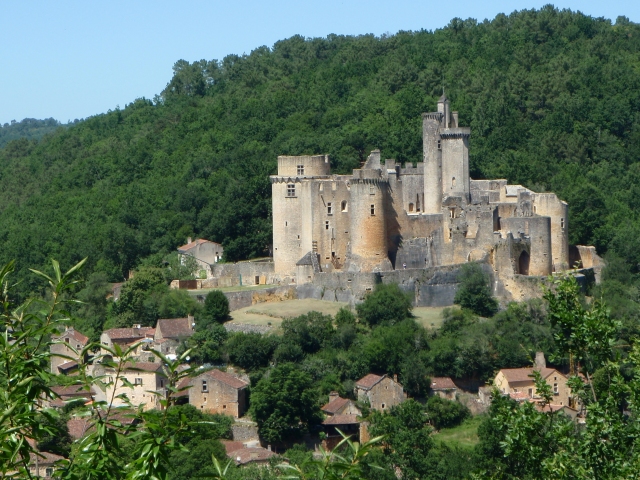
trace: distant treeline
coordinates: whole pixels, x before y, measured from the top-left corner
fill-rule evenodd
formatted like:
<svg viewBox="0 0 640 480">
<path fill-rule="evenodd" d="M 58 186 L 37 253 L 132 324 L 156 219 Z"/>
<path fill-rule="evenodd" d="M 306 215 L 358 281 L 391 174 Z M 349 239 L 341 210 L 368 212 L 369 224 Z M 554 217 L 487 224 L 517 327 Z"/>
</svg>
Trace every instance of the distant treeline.
<svg viewBox="0 0 640 480">
<path fill-rule="evenodd" d="M 271 240 L 270 184 L 267 176 L 276 172 L 276 155 L 330 153 L 334 172 L 346 173 L 360 165 L 371 149 L 381 148 L 383 157 L 405 162 L 421 161 L 421 112 L 433 111 L 444 86 L 462 125 L 471 126 L 471 173 L 473 178 L 506 178 L 539 191 L 554 191 L 570 204 L 571 243 L 594 244 L 601 253 L 613 252 L 638 271 L 640 244 L 640 26 L 621 16 L 614 22 L 548 6 L 540 10 L 521 11 L 484 21 L 453 19 L 447 27 L 434 31 L 404 32 L 388 36 L 337 36 L 309 39 L 298 36 L 277 42 L 272 48 L 261 47 L 244 56 L 230 55 L 219 61 L 177 62 L 167 88 L 153 100 L 139 99 L 124 108 L 98 115 L 65 129 L 58 129 L 40 141 L 21 138 L 0 149 L 0 263 L 16 258 L 19 267 L 43 265 L 50 256 L 68 266 L 89 255 L 91 269 L 105 272 L 111 280 L 120 280 L 128 270 L 142 264 L 157 265 L 189 236 L 201 236 L 224 244 L 228 261 L 264 255 Z"/>
<path fill-rule="evenodd" d="M 11 141 L 23 138 L 35 140 L 39 140 L 47 134 L 51 133 L 61 127 L 67 126 L 52 118 L 42 120 L 30 118 L 26 118 L 19 122 L 12 120 L 11 123 L 0 124 L 0 149 Z"/>
</svg>

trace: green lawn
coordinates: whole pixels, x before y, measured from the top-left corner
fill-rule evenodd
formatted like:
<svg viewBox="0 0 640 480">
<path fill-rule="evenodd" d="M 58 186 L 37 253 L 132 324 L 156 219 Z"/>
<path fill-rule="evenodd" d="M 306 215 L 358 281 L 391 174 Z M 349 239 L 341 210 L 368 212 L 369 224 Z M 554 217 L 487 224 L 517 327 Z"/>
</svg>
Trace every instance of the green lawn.
<svg viewBox="0 0 640 480">
<path fill-rule="evenodd" d="M 210 292 L 214 290 L 219 290 L 223 292 L 233 292 L 249 290 L 260 290 L 270 288 L 277 287 L 277 285 L 249 285 L 247 286 L 239 286 L 223 287 L 207 289 L 187 290 L 188 294 L 195 296 L 202 295 L 206 296 Z"/>
<path fill-rule="evenodd" d="M 486 415 L 479 415 L 466 420 L 463 424 L 453 428 L 447 429 L 443 429 L 434 435 L 434 439 L 452 447 L 456 445 L 462 447 L 470 448 L 475 446 L 479 441 L 477 434 L 478 427 L 486 417 Z"/>
<path fill-rule="evenodd" d="M 302 315 L 312 311 L 317 311 L 324 314 L 335 315 L 341 307 L 347 306 L 347 303 L 337 302 L 333 302 L 311 299 L 303 300 L 290 300 L 278 302 L 261 303 L 230 312 L 231 319 L 230 322 L 235 323 L 257 325 L 266 325 L 270 324 L 275 327 L 279 327 L 283 319 Z"/>
<path fill-rule="evenodd" d="M 458 308 L 456 307 L 414 307 L 412 311 L 414 316 L 416 317 L 416 321 L 426 329 L 436 329 L 441 327 L 443 319 L 442 315 L 442 311 L 446 308 Z"/>
</svg>

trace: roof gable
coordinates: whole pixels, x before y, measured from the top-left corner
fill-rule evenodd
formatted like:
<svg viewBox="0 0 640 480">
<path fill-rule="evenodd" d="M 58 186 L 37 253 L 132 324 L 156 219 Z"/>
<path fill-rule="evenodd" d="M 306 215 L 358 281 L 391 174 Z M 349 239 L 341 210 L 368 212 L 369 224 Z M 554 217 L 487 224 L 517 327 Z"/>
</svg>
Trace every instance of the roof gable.
<svg viewBox="0 0 640 480">
<path fill-rule="evenodd" d="M 453 381 L 450 377 L 433 377 L 431 380 L 431 384 L 430 386 L 432 390 L 442 390 L 457 389 L 457 387 Z"/>
<path fill-rule="evenodd" d="M 153 336 L 155 332 L 155 328 L 151 327 L 145 327 L 135 328 L 129 327 L 131 328 L 115 328 L 104 331 L 103 334 L 109 337 L 112 341 L 116 340 L 123 341 L 127 341 L 139 339 L 144 338 L 148 336 Z"/>
<path fill-rule="evenodd" d="M 541 376 L 545 379 L 549 377 L 552 373 L 556 372 L 556 374 L 566 378 L 563 374 L 552 368 L 539 368 L 528 367 L 526 368 L 502 369 L 500 371 L 509 383 L 516 382 L 534 382 L 532 377 L 534 369 L 540 371 Z"/>
<path fill-rule="evenodd" d="M 356 387 L 367 389 L 370 389 L 382 380 L 387 375 L 381 376 L 373 374 L 369 374 L 356 382 Z"/>
<path fill-rule="evenodd" d="M 349 401 L 349 399 L 338 397 L 332 400 L 320 409 L 325 412 L 334 414 L 342 409 Z"/>
<path fill-rule="evenodd" d="M 181 337 L 190 337 L 194 332 L 191 318 L 177 318 L 175 319 L 159 319 L 156 328 L 156 333 L 165 338 L 172 338 L 177 339 Z"/>
<path fill-rule="evenodd" d="M 217 369 L 213 369 L 203 373 L 197 376 L 194 380 L 201 379 L 206 378 L 204 377 L 210 378 L 225 384 L 233 388 L 238 389 L 246 388 L 249 384 L 243 380 L 240 379 L 228 373 L 221 371 Z"/>
</svg>

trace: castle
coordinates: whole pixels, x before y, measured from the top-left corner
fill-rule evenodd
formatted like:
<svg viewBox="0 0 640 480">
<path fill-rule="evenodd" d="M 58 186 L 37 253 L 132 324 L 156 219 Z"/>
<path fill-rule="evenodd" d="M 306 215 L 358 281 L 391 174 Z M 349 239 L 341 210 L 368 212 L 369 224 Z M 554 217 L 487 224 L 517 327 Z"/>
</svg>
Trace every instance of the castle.
<svg viewBox="0 0 640 480">
<path fill-rule="evenodd" d="M 457 269 L 466 262 L 478 261 L 492 278 L 494 294 L 505 300 L 518 300 L 539 294 L 539 278 L 576 266 L 600 268 L 600 260 L 593 247 L 570 247 L 568 241 L 568 205 L 553 193 L 537 193 L 520 185 L 509 185 L 507 180 L 472 180 L 469 176 L 469 148 L 470 128 L 459 126 L 458 113 L 450 110 L 449 101 L 444 94 L 438 101 L 436 112 L 422 114 L 423 162 L 402 167 L 393 160 L 381 161 L 380 151 L 374 150 L 361 168 L 348 175 L 332 175 L 328 155 L 300 156 L 278 156 L 278 174 L 271 176 L 273 221 L 273 261 L 230 269 L 222 265 L 214 268 L 214 277 L 220 278 L 249 277 L 249 282 L 296 286 L 298 295 L 353 302 L 359 301 L 378 281 L 393 281 L 414 295 L 416 305 L 451 304 L 457 283 Z"/>
</svg>

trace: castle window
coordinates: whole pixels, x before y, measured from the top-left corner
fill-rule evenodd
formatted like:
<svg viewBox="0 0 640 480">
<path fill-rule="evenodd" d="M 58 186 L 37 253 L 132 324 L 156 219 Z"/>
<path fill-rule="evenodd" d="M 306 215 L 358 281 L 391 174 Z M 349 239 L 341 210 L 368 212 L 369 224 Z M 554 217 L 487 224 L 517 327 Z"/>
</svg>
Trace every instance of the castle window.
<svg viewBox="0 0 640 480">
<path fill-rule="evenodd" d="M 296 195 L 296 191 L 295 184 L 287 184 L 287 197 L 295 197 Z"/>
<path fill-rule="evenodd" d="M 535 206 L 533 206 L 533 212 L 536 213 L 537 213 L 537 207 Z"/>
<path fill-rule="evenodd" d="M 328 203 L 327 204 L 327 213 L 328 215 L 332 215 L 332 203 L 330 202 Z"/>
<path fill-rule="evenodd" d="M 342 201 L 341 204 L 341 211 L 343 212 L 347 212 L 348 207 L 347 206 L 347 201 Z"/>
<path fill-rule="evenodd" d="M 206 380 L 202 380 L 202 392 L 208 392 L 208 387 L 207 382 Z"/>
<path fill-rule="evenodd" d="M 414 210 L 414 205 L 413 203 L 409 203 L 409 212 L 413 212 Z"/>
<path fill-rule="evenodd" d="M 416 199 L 416 212 L 420 212 L 421 210 L 420 205 L 420 201 L 419 194 L 417 194 Z"/>
<path fill-rule="evenodd" d="M 300 175 L 304 175 L 304 165 L 297 165 L 297 174 Z"/>
<path fill-rule="evenodd" d="M 285 222 L 285 227 L 289 226 L 288 225 L 288 223 L 286 220 Z"/>
<path fill-rule="evenodd" d="M 456 178 L 454 177 L 452 177 L 452 188 L 456 186 Z"/>
<path fill-rule="evenodd" d="M 369 190 L 371 195 L 374 195 L 375 193 L 375 187 L 372 185 L 370 185 Z"/>
<path fill-rule="evenodd" d="M 564 218 L 561 218 L 561 228 L 564 229 L 565 227 L 565 223 Z"/>
<path fill-rule="evenodd" d="M 375 205 L 371 204 L 370 207 L 370 213 L 372 216 L 375 215 Z"/>
<path fill-rule="evenodd" d="M 329 221 L 325 221 L 325 229 L 328 230 L 329 230 Z"/>
<path fill-rule="evenodd" d="M 437 141 L 437 149 L 440 150 L 441 150 L 442 146 L 441 148 L 441 141 L 439 138 Z"/>
</svg>

